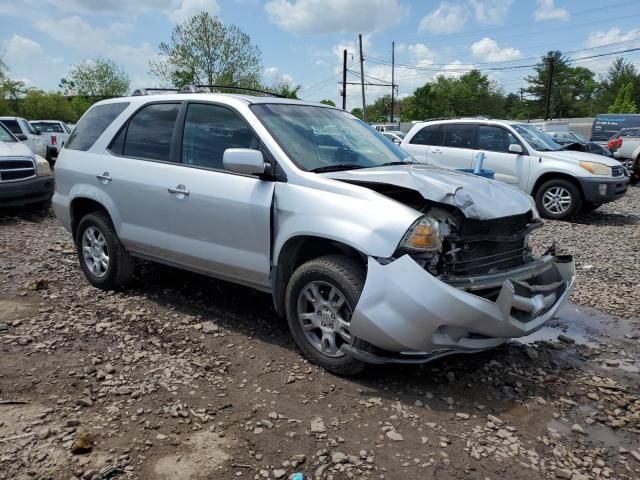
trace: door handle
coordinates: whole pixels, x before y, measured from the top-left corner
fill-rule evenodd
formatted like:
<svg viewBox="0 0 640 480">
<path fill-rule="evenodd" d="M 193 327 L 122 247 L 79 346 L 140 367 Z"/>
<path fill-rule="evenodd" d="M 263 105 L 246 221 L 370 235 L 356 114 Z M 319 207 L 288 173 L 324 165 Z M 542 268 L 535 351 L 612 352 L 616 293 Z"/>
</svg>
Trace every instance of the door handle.
<svg viewBox="0 0 640 480">
<path fill-rule="evenodd" d="M 438 153 L 436 154 L 442 153 L 442 150 L 438 149 L 435 149 L 431 151 L 434 153 Z"/>
<path fill-rule="evenodd" d="M 109 173 L 110 172 L 105 172 L 102 174 L 96 175 L 96 177 L 101 183 L 105 184 L 109 183 L 112 179 L 112 178 Z"/>
<path fill-rule="evenodd" d="M 180 195 L 184 196 L 188 196 L 189 195 L 189 191 L 187 189 L 184 185 L 180 184 L 175 187 L 168 187 L 168 192 L 177 195 L 175 196 L 180 196 Z"/>
</svg>

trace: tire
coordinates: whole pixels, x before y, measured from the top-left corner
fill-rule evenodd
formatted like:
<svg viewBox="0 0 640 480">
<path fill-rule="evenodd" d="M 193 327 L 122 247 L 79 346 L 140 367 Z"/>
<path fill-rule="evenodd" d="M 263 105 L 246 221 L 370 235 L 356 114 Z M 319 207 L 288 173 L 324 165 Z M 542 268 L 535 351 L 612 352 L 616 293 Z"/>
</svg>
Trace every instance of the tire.
<svg viewBox="0 0 640 480">
<path fill-rule="evenodd" d="M 105 290 L 111 290 L 125 287 L 132 277 L 135 269 L 135 261 L 120 243 L 110 218 L 102 212 L 93 212 L 86 215 L 80 220 L 76 233 L 76 247 L 81 267 L 86 277 L 93 286 Z M 96 256 L 88 252 L 89 257 L 96 258 L 99 253 L 106 253 L 108 260 L 105 267 L 102 262 L 93 269 L 84 254 L 84 247 L 92 245 L 84 236 L 93 236 Z"/>
<path fill-rule="evenodd" d="M 349 324 L 332 318 L 339 318 L 350 321 L 350 313 L 355 309 L 364 285 L 365 274 L 363 268 L 347 257 L 340 255 L 328 255 L 306 262 L 295 270 L 287 286 L 285 300 L 287 321 L 293 338 L 305 357 L 317 365 L 333 373 L 340 375 L 354 375 L 361 372 L 366 368 L 366 364 L 339 351 L 339 346 L 343 343 L 347 343 L 343 335 L 349 328 L 342 328 Z M 312 293 L 314 285 L 325 303 L 319 302 L 317 308 L 303 292 Z M 305 310 L 302 314 L 313 315 L 311 319 L 301 320 L 299 314 L 301 309 Z M 336 293 L 332 296 L 327 292 L 332 292 L 333 287 L 342 297 L 341 301 Z M 333 355 L 322 350 L 329 351 L 338 347 L 338 351 Z M 311 327 L 307 330 L 301 326 L 305 321 Z M 336 301 L 326 303 L 325 297 Z M 328 339 L 333 336 L 333 345 Z M 337 307 L 342 301 L 343 307 Z M 335 327 L 332 333 L 327 331 Z"/>
<path fill-rule="evenodd" d="M 594 211 L 599 208 L 602 204 L 595 203 L 591 202 L 584 202 L 582 209 L 583 214 L 584 213 L 589 213 Z"/>
<path fill-rule="evenodd" d="M 583 203 L 582 194 L 576 185 L 570 181 L 561 178 L 557 178 L 546 182 L 537 190 L 535 198 L 537 208 L 540 214 L 545 218 L 559 220 L 568 220 L 572 218 L 581 211 Z M 552 199 L 555 193 L 561 194 L 561 199 L 565 201 L 569 199 L 569 205 L 564 204 L 555 208 L 550 204 L 551 209 L 544 206 L 546 201 L 548 205 L 549 195 Z"/>
</svg>

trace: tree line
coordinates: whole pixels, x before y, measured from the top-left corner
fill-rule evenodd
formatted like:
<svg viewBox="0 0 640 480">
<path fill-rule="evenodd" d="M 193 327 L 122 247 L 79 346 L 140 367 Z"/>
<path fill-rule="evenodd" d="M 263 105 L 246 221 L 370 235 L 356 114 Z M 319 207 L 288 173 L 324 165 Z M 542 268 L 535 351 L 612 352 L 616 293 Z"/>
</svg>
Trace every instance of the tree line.
<svg viewBox="0 0 640 480">
<path fill-rule="evenodd" d="M 473 70 L 458 77 L 439 76 L 419 87 L 412 94 L 397 101 L 402 121 L 421 120 L 433 118 L 482 115 L 510 119 L 543 118 L 548 93 L 549 63 L 553 62 L 553 71 L 549 102 L 550 117 L 555 118 L 590 117 L 600 113 L 636 113 L 640 100 L 640 70 L 632 63 L 621 57 L 615 59 L 599 80 L 591 69 L 580 66 L 573 66 L 560 51 L 552 51 L 540 59 L 533 73 L 525 78 L 527 86 L 518 93 L 505 93 L 501 85 L 479 70 Z M 384 95 L 367 107 L 367 121 L 374 122 L 384 121 L 391 115 L 391 95 Z M 362 118 L 362 108 L 354 108 L 351 113 Z"/>
<path fill-rule="evenodd" d="M 484 115 L 514 119 L 541 118 L 544 114 L 548 91 L 549 64 L 553 63 L 553 79 L 549 102 L 551 116 L 555 118 L 590 116 L 600 113 L 635 113 L 640 102 L 640 69 L 623 58 L 616 58 L 603 76 L 597 80 L 594 72 L 585 67 L 575 66 L 559 51 L 550 51 L 539 62 L 532 75 L 525 78 L 527 86 L 518 93 L 506 93 L 501 85 L 480 70 L 473 70 L 458 77 L 438 76 L 415 89 L 412 94 L 397 101 L 402 121 L 458 116 Z M 268 81 L 264 78 L 261 51 L 244 31 L 233 25 L 223 23 L 216 17 L 203 12 L 175 26 L 169 40 L 158 45 L 159 60 L 150 62 L 150 72 L 163 87 L 179 88 L 197 84 L 235 86 L 270 91 L 289 98 L 297 98 L 301 86 L 282 80 Z M 61 79 L 57 91 L 49 92 L 29 87 L 19 80 L 12 79 L 8 68 L 0 57 L 0 115 L 16 115 L 31 119 L 58 119 L 74 123 L 95 101 L 130 94 L 131 81 L 127 73 L 110 59 L 98 58 L 74 65 L 66 77 Z M 367 120 L 371 122 L 384 121 L 391 112 L 391 97 L 386 94 L 367 106 Z M 351 113 L 361 117 L 362 108 L 354 108 Z M 325 104 L 334 105 L 331 100 L 321 100 Z M 234 91 L 222 88 L 218 91 Z"/>
</svg>

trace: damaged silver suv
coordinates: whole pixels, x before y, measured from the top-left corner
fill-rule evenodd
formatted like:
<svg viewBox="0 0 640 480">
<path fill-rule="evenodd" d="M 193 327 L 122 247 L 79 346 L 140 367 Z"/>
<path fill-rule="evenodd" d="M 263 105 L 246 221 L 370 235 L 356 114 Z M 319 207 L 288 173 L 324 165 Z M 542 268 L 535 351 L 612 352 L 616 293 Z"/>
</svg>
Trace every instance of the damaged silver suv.
<svg viewBox="0 0 640 480">
<path fill-rule="evenodd" d="M 313 103 L 285 99 L 230 94 L 180 93 L 161 95 L 140 95 L 99 102 L 91 108 L 75 127 L 57 161 L 54 206 L 57 217 L 73 235 L 82 269 L 91 284 L 107 290 L 124 286 L 133 274 L 136 256 L 270 292 L 277 312 L 286 316 L 293 338 L 306 357 L 324 368 L 340 374 L 355 374 L 367 363 L 421 363 L 455 352 L 477 352 L 534 332 L 548 321 L 568 296 L 574 284 L 574 259 L 556 255 L 552 248 L 543 256 L 533 256 L 527 241 L 529 233 L 542 225 L 530 196 L 501 183 L 416 162 L 379 133 L 347 112 Z"/>
</svg>

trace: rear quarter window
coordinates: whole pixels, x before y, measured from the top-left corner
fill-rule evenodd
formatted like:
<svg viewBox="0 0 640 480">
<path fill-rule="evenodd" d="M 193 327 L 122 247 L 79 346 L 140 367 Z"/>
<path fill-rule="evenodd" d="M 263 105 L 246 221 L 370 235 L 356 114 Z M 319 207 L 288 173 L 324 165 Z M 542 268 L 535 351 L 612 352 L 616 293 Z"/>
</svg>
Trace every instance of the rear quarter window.
<svg viewBox="0 0 640 480">
<path fill-rule="evenodd" d="M 85 151 L 92 147 L 95 142 L 109 125 L 126 109 L 129 104 L 128 102 L 119 102 L 100 105 L 91 108 L 80 120 L 70 135 L 65 144 L 65 148 L 76 150 Z"/>
</svg>

